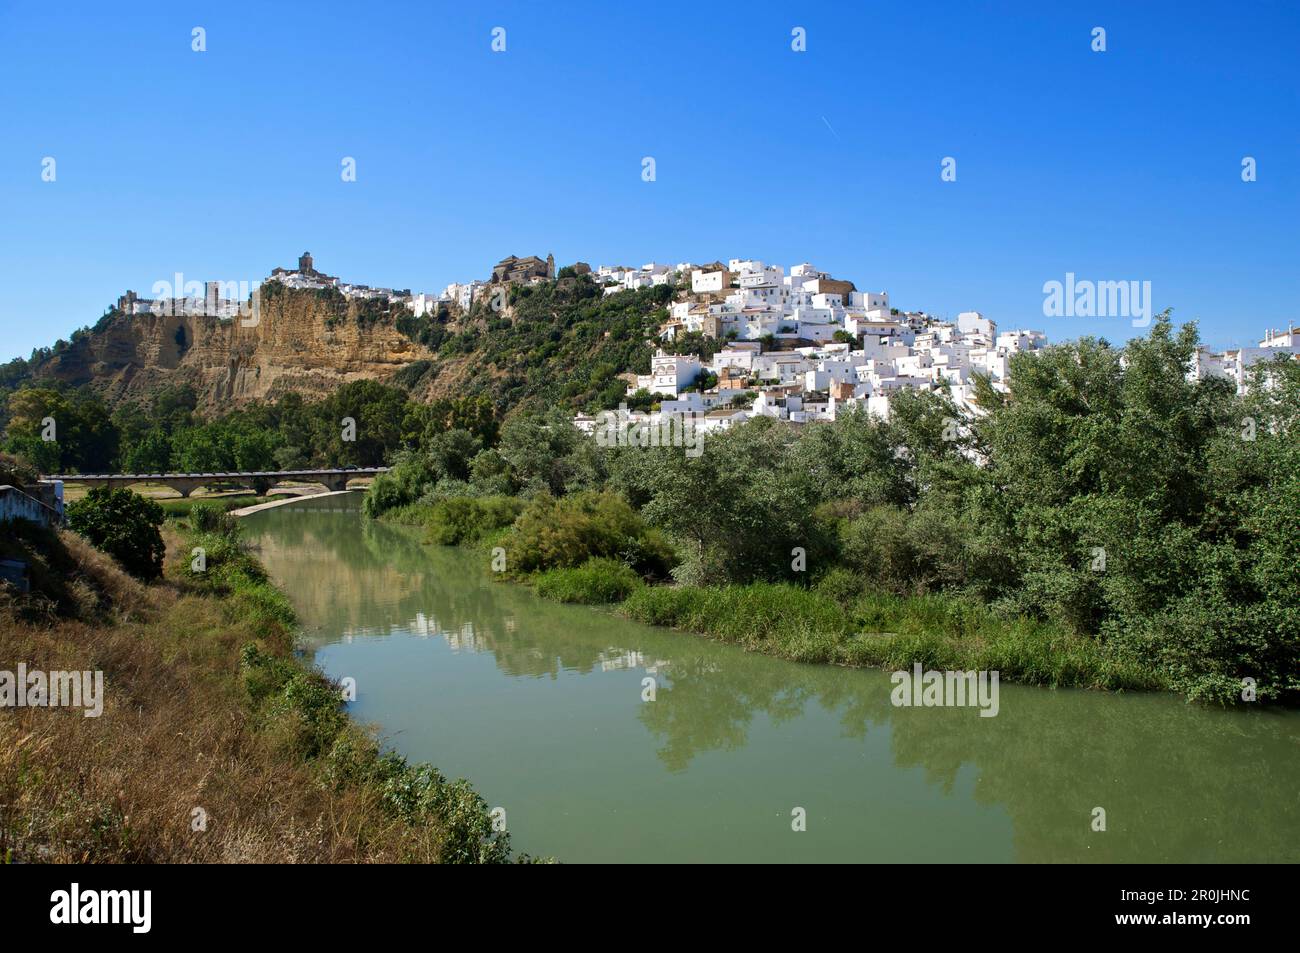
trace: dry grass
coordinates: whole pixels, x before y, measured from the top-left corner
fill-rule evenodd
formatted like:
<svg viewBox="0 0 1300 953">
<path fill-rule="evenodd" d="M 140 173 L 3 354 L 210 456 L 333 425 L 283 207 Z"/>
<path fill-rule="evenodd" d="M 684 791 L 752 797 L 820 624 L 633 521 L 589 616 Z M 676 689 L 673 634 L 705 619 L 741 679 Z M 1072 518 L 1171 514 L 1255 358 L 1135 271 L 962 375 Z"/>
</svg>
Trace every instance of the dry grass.
<svg viewBox="0 0 1300 953">
<path fill-rule="evenodd" d="M 143 585 L 121 570 L 111 558 L 97 550 L 81 537 L 66 531 L 55 533 L 22 521 L 3 524 L 0 534 L 0 556 L 26 561 L 29 565 L 32 592 L 22 598 L 9 587 L 0 586 L 0 624 L 18 618 L 33 622 L 43 621 L 50 623 L 67 618 L 91 620 L 113 613 L 124 619 L 133 618 L 145 605 L 146 591 Z"/>
<path fill-rule="evenodd" d="M 146 588 L 79 539 L 65 534 L 51 562 L 74 565 L 65 579 L 64 617 L 36 612 L 11 592 L 0 604 L 0 668 L 12 671 L 21 660 L 31 669 L 104 671 L 104 710 L 99 718 L 86 718 L 80 708 L 0 708 L 0 861 L 61 862 L 332 862 L 436 861 L 445 859 L 446 831 L 440 824 L 395 813 L 380 785 L 342 776 L 325 758 L 307 758 L 295 746 L 294 711 L 272 720 L 250 703 L 241 674 L 240 651 L 249 641 L 276 658 L 291 659 L 291 634 L 280 627 L 254 633 L 214 594 L 198 591 L 179 577 Z M 375 755 L 373 741 L 350 725 L 345 739 L 366 766 Z M 206 811 L 206 830 L 192 830 L 195 809 Z M 172 536 L 168 549 L 184 544 Z"/>
</svg>

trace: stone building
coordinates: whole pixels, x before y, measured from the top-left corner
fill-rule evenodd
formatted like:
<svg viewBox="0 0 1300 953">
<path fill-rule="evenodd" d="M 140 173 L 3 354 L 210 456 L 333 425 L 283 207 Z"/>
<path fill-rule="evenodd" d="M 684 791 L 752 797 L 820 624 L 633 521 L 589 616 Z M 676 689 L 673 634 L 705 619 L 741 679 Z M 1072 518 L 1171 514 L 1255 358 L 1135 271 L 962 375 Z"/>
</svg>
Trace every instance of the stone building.
<svg viewBox="0 0 1300 953">
<path fill-rule="evenodd" d="M 282 276 L 297 275 L 303 278 L 326 284 L 334 284 L 339 280 L 335 277 L 327 275 L 316 270 L 310 252 L 305 252 L 299 257 L 297 271 L 292 271 L 278 267 L 272 270 L 271 276 L 274 278 Z"/>
<path fill-rule="evenodd" d="M 533 278 L 553 279 L 555 275 L 554 255 L 549 253 L 545 261 L 535 256 L 520 258 L 513 255 L 501 260 L 494 268 L 490 282 L 495 283 L 525 282 Z"/>
</svg>

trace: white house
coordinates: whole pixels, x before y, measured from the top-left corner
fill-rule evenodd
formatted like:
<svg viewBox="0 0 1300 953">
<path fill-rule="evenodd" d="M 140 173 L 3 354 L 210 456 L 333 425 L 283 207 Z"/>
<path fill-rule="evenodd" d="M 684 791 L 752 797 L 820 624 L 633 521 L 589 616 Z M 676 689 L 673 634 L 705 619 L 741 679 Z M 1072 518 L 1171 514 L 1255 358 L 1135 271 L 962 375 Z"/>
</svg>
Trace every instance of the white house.
<svg viewBox="0 0 1300 953">
<path fill-rule="evenodd" d="M 694 356 L 671 355 L 659 350 L 651 360 L 651 373 L 647 375 L 638 375 L 634 383 L 629 385 L 628 394 L 632 394 L 639 390 L 643 390 L 675 398 L 698 377 L 702 369 L 700 361 Z"/>
<path fill-rule="evenodd" d="M 694 270 L 691 274 L 691 291 L 697 294 L 722 292 L 730 287 L 731 273 L 726 270 L 716 270 L 712 271 Z"/>
</svg>

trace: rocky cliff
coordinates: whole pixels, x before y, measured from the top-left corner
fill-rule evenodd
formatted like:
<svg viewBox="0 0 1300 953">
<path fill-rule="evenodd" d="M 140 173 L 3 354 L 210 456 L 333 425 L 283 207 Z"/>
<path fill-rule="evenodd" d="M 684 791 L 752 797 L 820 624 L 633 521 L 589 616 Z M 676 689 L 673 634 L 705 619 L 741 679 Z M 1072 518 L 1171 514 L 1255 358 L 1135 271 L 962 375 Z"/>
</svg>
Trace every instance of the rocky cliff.
<svg viewBox="0 0 1300 953">
<path fill-rule="evenodd" d="M 110 402 L 146 395 L 167 384 L 191 383 L 206 407 L 233 406 L 295 390 L 311 397 L 327 395 L 343 383 L 360 378 L 383 380 L 416 361 L 435 359 L 435 354 L 398 331 L 395 317 L 372 302 L 345 299 L 338 294 L 291 290 L 277 285 L 264 285 L 257 314 L 227 319 L 198 315 L 110 314 L 93 330 L 33 369 L 36 377 L 50 377 L 75 385 L 88 384 Z"/>
<path fill-rule="evenodd" d="M 503 416 L 523 406 L 613 407 L 626 395 L 625 373 L 647 374 L 660 325 L 667 317 L 673 288 L 661 286 L 607 296 L 588 276 L 512 288 L 508 302 L 496 307 L 486 296 L 466 313 L 451 308 L 418 320 L 400 306 L 390 313 L 386 301 L 349 299 L 334 290 L 292 290 L 272 281 L 261 286 L 257 315 L 227 319 L 206 316 L 109 313 L 95 326 L 13 368 L 0 381 L 0 399 L 7 388 L 54 379 L 93 390 L 110 403 L 146 398 L 164 386 L 187 383 L 196 389 L 202 410 L 218 412 L 295 391 L 312 400 L 328 396 L 344 383 L 360 379 L 379 380 L 405 389 L 414 400 L 487 395 Z"/>
</svg>

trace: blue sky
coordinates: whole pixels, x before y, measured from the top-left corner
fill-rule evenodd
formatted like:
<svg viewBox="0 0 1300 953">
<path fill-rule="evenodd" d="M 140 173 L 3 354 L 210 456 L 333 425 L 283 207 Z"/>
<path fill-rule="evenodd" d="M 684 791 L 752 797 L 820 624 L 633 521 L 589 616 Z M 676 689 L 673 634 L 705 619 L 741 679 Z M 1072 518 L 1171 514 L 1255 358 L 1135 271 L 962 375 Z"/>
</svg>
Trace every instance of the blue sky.
<svg viewBox="0 0 1300 953">
<path fill-rule="evenodd" d="M 485 277 L 500 256 L 554 253 L 558 262 L 625 263 L 752 257 L 788 266 L 806 260 L 865 289 L 889 291 L 893 305 L 943 314 L 979 309 L 1004 327 L 1039 327 L 1054 340 L 1096 333 L 1121 342 L 1134 333 L 1125 319 L 1044 318 L 1042 283 L 1073 272 L 1082 279 L 1151 281 L 1155 307 L 1198 322 L 1212 345 L 1247 344 L 1300 312 L 1300 3 L 1098 3 L 322 3 L 285 5 L 228 3 L 3 4 L 0 21 L 0 361 L 93 323 L 121 291 L 173 277 L 255 281 L 309 249 L 321 269 L 350 281 L 434 291 L 451 281 Z M 957 182 L 940 181 L 942 157 L 957 158 Z M 1256 157 L 1258 181 L 1241 182 L 1242 157 Z M 1091 51 L 1092 27 L 1107 29 L 1107 52 Z M 340 180 L 342 157 L 356 158 L 357 182 Z M 656 158 L 656 182 L 641 181 L 642 156 Z M 206 29 L 207 52 L 190 50 L 194 26 Z M 806 29 L 807 52 L 791 51 L 793 27 Z M 56 158 L 57 181 L 41 181 L 43 157 Z M 506 52 L 491 52 L 494 26 L 506 28 Z"/>
</svg>

